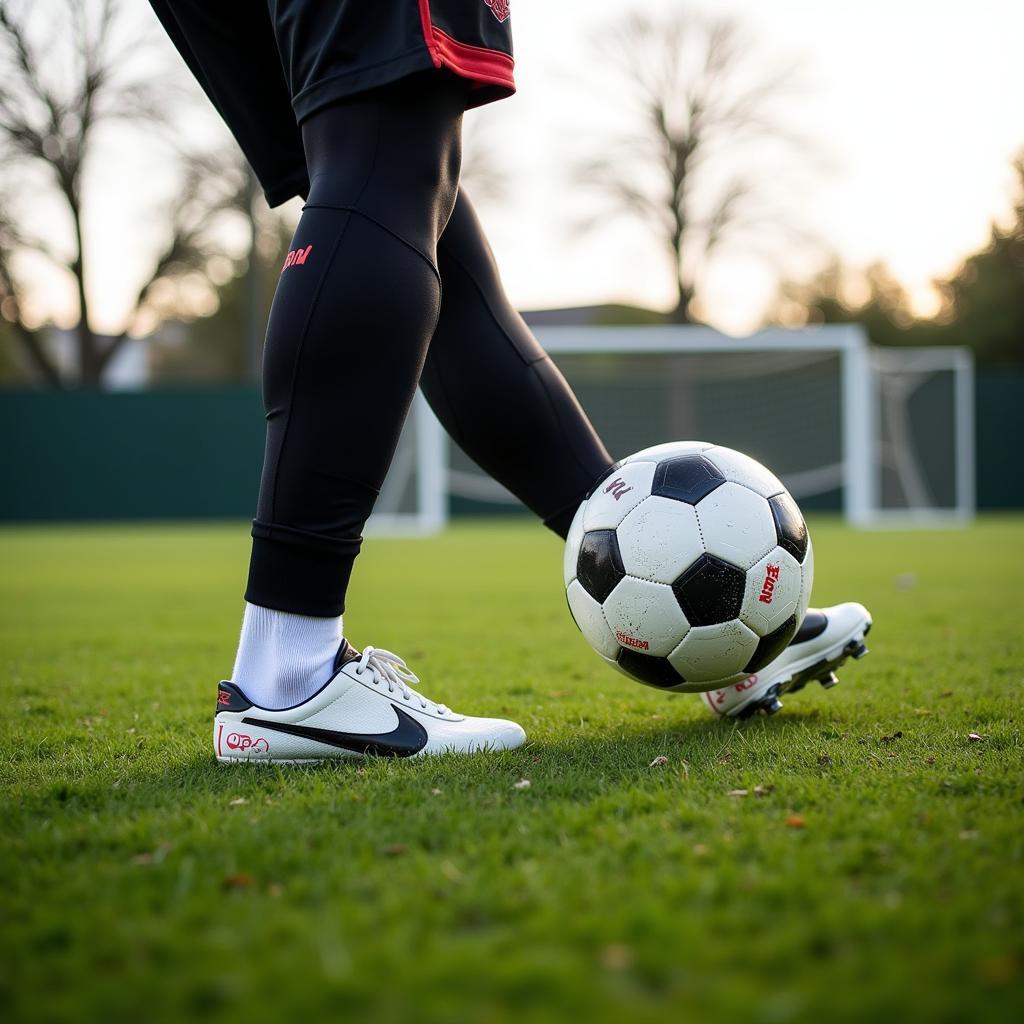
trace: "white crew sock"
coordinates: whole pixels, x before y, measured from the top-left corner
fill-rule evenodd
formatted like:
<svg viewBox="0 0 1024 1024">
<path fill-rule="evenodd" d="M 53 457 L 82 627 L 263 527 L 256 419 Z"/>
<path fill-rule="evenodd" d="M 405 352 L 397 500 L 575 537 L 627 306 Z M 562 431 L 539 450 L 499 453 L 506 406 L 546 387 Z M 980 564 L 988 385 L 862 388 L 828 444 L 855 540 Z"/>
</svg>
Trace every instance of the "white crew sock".
<svg viewBox="0 0 1024 1024">
<path fill-rule="evenodd" d="M 333 673 L 333 665 L 342 637 L 342 617 L 317 617 L 288 613 L 246 603 L 239 646 L 231 679 L 255 705 L 270 709 L 286 708 L 305 701 L 324 685 Z"/>
</svg>

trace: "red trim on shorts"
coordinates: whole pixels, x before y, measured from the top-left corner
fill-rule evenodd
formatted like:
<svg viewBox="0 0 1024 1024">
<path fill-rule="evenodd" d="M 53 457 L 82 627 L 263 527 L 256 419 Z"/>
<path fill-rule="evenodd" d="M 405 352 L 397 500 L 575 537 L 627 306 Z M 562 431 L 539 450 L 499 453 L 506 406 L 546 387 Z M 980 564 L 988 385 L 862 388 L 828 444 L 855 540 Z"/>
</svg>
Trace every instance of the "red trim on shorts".
<svg viewBox="0 0 1024 1024">
<path fill-rule="evenodd" d="M 514 91 L 514 60 L 510 55 L 500 51 L 460 42 L 433 25 L 430 16 L 429 0 L 418 0 L 425 42 L 435 67 L 447 67 L 461 77 L 468 79 L 476 89 L 486 85 L 497 85 Z"/>
</svg>

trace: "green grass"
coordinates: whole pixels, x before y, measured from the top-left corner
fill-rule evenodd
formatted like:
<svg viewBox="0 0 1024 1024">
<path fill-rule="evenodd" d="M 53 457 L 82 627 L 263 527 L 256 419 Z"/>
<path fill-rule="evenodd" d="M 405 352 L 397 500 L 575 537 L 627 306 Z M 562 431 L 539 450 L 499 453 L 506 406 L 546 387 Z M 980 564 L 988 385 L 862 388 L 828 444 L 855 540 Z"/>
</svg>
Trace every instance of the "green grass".
<svg viewBox="0 0 1024 1024">
<path fill-rule="evenodd" d="M 248 543 L 242 526 L 0 530 L 0 663 L 2 667 L 0 875 L 0 1015 L 5 1021 L 338 1020 L 478 1022 L 728 1020 L 1020 1021 L 1024 995 L 1024 781 L 1020 716 L 1024 652 L 1020 599 L 1024 520 L 1000 517 L 963 531 L 851 533 L 833 521 L 816 521 L 817 603 L 857 598 L 873 609 L 872 653 L 827 694 L 814 687 L 789 699 L 781 716 L 739 724 L 710 720 L 693 695 L 665 696 L 615 676 L 586 649 L 563 606 L 558 541 L 528 525 L 459 526 L 437 540 L 370 542 L 357 570 L 345 632 L 404 654 L 434 696 L 470 713 L 515 716 L 530 734 L 526 748 L 491 756 L 280 769 L 214 765 L 209 742 L 215 680 L 231 668 Z"/>
</svg>

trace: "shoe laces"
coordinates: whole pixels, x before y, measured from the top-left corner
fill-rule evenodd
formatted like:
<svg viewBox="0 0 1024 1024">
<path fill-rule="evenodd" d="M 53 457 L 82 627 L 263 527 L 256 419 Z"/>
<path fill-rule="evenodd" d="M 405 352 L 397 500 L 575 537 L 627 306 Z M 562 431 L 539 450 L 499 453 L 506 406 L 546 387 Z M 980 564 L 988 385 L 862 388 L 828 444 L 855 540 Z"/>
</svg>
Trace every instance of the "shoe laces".
<svg viewBox="0 0 1024 1024">
<path fill-rule="evenodd" d="M 372 675 L 372 684 L 376 686 L 386 685 L 389 693 L 400 692 L 405 701 L 418 700 L 422 709 L 426 709 L 433 703 L 438 714 L 445 715 L 449 710 L 445 705 L 429 701 L 409 684 L 420 683 L 418 676 L 412 672 L 402 658 L 392 652 L 368 645 L 362 652 L 355 670 L 356 675 L 361 676 L 368 670 Z"/>
</svg>

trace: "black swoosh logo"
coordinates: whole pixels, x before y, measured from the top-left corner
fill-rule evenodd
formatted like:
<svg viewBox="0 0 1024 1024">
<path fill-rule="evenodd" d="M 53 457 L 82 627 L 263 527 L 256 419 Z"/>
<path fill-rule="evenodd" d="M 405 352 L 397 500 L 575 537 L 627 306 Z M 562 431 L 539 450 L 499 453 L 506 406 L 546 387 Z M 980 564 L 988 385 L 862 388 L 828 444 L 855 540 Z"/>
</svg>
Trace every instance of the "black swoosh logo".
<svg viewBox="0 0 1024 1024">
<path fill-rule="evenodd" d="M 350 733 L 247 717 L 243 719 L 243 723 L 304 738 L 357 753 L 389 757 L 409 757 L 419 752 L 427 744 L 428 734 L 422 725 L 396 705 L 391 705 L 398 718 L 398 725 L 391 732 L 379 734 Z"/>
</svg>

